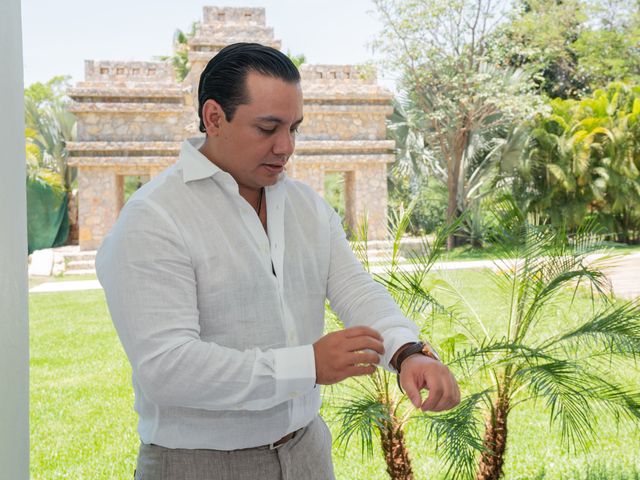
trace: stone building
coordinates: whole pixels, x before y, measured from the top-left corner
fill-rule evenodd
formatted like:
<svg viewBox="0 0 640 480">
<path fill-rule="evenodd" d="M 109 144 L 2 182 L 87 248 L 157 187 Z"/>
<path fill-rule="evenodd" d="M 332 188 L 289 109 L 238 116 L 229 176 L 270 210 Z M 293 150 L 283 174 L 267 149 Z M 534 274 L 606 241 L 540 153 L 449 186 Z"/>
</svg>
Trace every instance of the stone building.
<svg viewBox="0 0 640 480">
<path fill-rule="evenodd" d="M 124 201 L 124 185 L 126 176 L 151 177 L 176 161 L 182 139 L 199 135 L 196 98 L 199 75 L 210 58 L 227 44 L 242 41 L 257 42 L 279 48 L 281 43 L 273 38 L 273 29 L 266 26 L 264 9 L 204 7 L 204 15 L 188 45 L 189 73 L 182 83 L 177 81 L 170 62 L 127 62 L 86 60 L 85 79 L 67 92 L 74 102 L 70 110 L 77 116 L 77 141 L 68 145 L 71 165 L 78 167 L 79 243 L 82 250 L 95 250 L 115 221 Z M 346 222 L 353 227 L 367 214 L 370 240 L 386 238 L 387 189 L 386 184 L 387 164 L 394 160 L 392 141 L 385 140 L 385 120 L 392 112 L 391 93 L 377 84 L 374 75 L 365 68 L 348 65 L 301 65 L 305 120 L 297 140 L 296 150 L 288 165 L 288 175 L 311 185 L 318 193 L 323 194 L 325 174 L 340 171 L 344 176 Z"/>
</svg>

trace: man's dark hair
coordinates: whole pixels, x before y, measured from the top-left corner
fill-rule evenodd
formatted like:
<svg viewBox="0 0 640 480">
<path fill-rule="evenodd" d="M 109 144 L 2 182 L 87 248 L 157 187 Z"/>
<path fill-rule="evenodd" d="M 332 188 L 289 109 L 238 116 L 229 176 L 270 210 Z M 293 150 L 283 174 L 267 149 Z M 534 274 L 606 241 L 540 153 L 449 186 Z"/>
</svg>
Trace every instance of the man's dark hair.
<svg viewBox="0 0 640 480">
<path fill-rule="evenodd" d="M 200 132 L 206 132 L 202 118 L 203 103 L 212 98 L 221 106 L 227 121 L 231 121 L 238 106 L 249 102 L 246 86 L 246 78 L 249 72 L 253 72 L 280 79 L 289 83 L 295 83 L 300 82 L 300 75 L 298 70 L 291 60 L 283 53 L 273 48 L 255 43 L 235 43 L 225 47 L 210 60 L 201 74 L 198 91 L 198 113 L 200 120 Z"/>
</svg>

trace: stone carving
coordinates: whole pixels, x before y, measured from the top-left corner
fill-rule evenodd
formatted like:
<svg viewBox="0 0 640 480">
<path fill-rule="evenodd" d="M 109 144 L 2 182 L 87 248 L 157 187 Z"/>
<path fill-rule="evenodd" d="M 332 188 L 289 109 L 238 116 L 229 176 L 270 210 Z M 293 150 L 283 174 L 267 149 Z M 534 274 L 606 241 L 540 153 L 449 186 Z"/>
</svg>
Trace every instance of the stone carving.
<svg viewBox="0 0 640 480">
<path fill-rule="evenodd" d="M 176 161 L 182 139 L 199 135 L 195 96 L 201 71 L 212 56 L 227 44 L 242 41 L 258 42 L 280 49 L 280 42 L 273 39 L 273 29 L 265 26 L 265 10 L 261 8 L 238 8 L 204 7 L 203 19 L 189 43 L 190 72 L 183 82 L 177 82 L 170 62 L 127 62 L 86 60 L 85 79 L 67 92 L 73 100 L 71 110 L 78 118 L 77 141 L 68 145 L 71 165 L 78 168 L 79 243 L 82 250 L 95 250 L 115 221 L 124 201 L 124 176 L 153 176 Z M 385 118 L 392 113 L 390 92 L 378 85 L 372 72 L 362 67 L 349 65 L 301 65 L 305 120 L 298 137 L 296 151 L 289 163 L 288 174 L 309 184 L 319 193 L 323 193 L 325 173 L 345 172 L 346 221 L 354 228 L 364 215 L 368 215 L 369 237 L 374 240 L 386 238 L 387 191 L 386 182 L 387 164 L 394 161 L 394 143 L 385 139 Z"/>
</svg>

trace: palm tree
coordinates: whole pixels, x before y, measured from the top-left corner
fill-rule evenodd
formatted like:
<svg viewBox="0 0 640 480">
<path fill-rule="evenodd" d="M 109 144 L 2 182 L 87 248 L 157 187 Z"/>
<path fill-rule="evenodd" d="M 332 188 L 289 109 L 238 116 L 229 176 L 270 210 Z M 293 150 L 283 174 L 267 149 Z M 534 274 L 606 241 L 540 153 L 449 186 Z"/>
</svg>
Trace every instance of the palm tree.
<svg viewBox="0 0 640 480">
<path fill-rule="evenodd" d="M 592 97 L 581 100 L 576 116 L 578 121 L 574 129 L 588 139 L 589 151 L 584 153 L 591 156 L 594 169 L 599 175 L 603 193 L 598 206 L 598 213 L 602 220 L 616 236 L 618 241 L 629 243 L 636 239 L 640 240 L 640 163 L 640 87 L 632 88 L 620 83 L 613 83 L 606 89 L 596 90 Z"/>
<path fill-rule="evenodd" d="M 640 89 L 614 83 L 606 89 L 595 91 L 593 95 L 580 101 L 555 99 L 548 103 L 552 111 L 548 114 L 540 114 L 525 124 L 531 133 L 523 146 L 521 157 L 502 164 L 502 180 L 508 184 L 524 209 L 534 215 L 539 223 L 550 223 L 575 230 L 589 217 L 595 215 L 618 241 L 629 242 L 640 238 L 640 100 Z"/>
<path fill-rule="evenodd" d="M 76 136 L 76 120 L 74 115 L 67 111 L 64 104 L 55 103 L 38 108 L 37 104 L 29 97 L 25 97 L 25 116 L 28 132 L 36 132 L 27 139 L 29 143 L 37 146 L 43 157 L 39 159 L 41 166 L 54 172 L 61 177 L 64 189 L 69 193 L 77 172 L 67 164 L 68 154 L 66 146 L 68 142 L 75 140 Z"/>
<path fill-rule="evenodd" d="M 590 255 L 599 249 L 598 237 L 591 228 L 584 228 L 568 239 L 566 233 L 551 226 L 532 226 L 513 201 L 505 200 L 503 210 L 497 213 L 502 230 L 494 241 L 502 247 L 502 260 L 496 262 L 497 272 L 487 271 L 503 300 L 502 308 L 495 308 L 491 318 L 485 318 L 472 307 L 465 294 L 454 282 L 427 276 L 442 250 L 449 232 L 440 231 L 431 245 L 425 243 L 422 255 L 414 258 L 411 265 L 401 267 L 398 262 L 399 240 L 408 220 L 406 213 L 398 223 L 390 266 L 384 274 L 374 276 L 389 290 L 408 317 L 416 319 L 427 337 L 434 340 L 434 332 L 452 332 L 436 344 L 443 359 L 453 370 L 467 395 L 456 409 L 443 414 L 421 414 L 408 407 L 406 397 L 398 390 L 391 375 L 380 371 L 371 377 L 349 381 L 343 394 L 333 397 L 342 427 L 337 439 L 346 444 L 354 438 L 360 439 L 363 452 L 372 452 L 374 435 L 379 437 L 390 477 L 396 479 L 413 479 L 410 455 L 405 442 L 404 429 L 411 420 L 425 425 L 428 441 L 436 445 L 447 469 L 446 478 L 499 479 L 502 475 L 509 435 L 509 419 L 512 412 L 526 403 L 539 402 L 545 405 L 552 424 L 559 425 L 565 445 L 569 448 L 585 447 L 596 436 L 591 419 L 597 415 L 609 415 L 614 420 L 628 419 L 640 424 L 640 388 L 620 385 L 610 374 L 611 369 L 629 367 L 626 362 L 640 354 L 640 305 L 630 302 L 622 303 L 610 298 L 606 279 Z M 558 322 L 558 311 L 568 319 L 575 295 L 587 295 L 593 308 L 570 321 Z M 458 300 L 448 307 L 436 299 L 444 296 Z M 551 336 L 541 335 L 541 331 L 555 331 Z"/>
<path fill-rule="evenodd" d="M 443 288 L 459 299 L 454 321 L 465 334 L 465 348 L 448 359 L 451 366 L 459 369 L 462 377 L 487 379 L 482 386 L 484 410 L 485 426 L 482 451 L 476 476 L 478 480 L 499 479 L 502 475 L 508 439 L 510 413 L 525 403 L 544 402 L 552 424 L 559 424 L 566 447 L 586 447 L 587 441 L 596 437 L 591 420 L 597 412 L 617 420 L 628 419 L 640 423 L 640 389 L 623 386 L 612 379 L 609 370 L 612 366 L 623 366 L 626 360 L 640 354 L 640 305 L 631 302 L 619 303 L 609 297 L 607 281 L 589 256 L 598 250 L 599 245 L 591 228 L 578 231 L 567 243 L 566 232 L 549 227 L 535 227 L 527 223 L 524 215 L 509 202 L 509 215 L 502 220 L 502 225 L 516 225 L 505 231 L 498 243 L 503 246 L 497 272 L 489 272 L 504 302 L 503 308 L 494 311 L 498 321 L 483 318 L 469 305 L 463 292 L 451 285 Z M 575 295 L 588 295 L 594 307 L 572 325 L 568 321 L 558 322 L 558 310 L 568 316 Z M 541 331 L 556 331 L 552 336 L 540 336 Z M 552 321 L 554 328 L 540 328 Z"/>
<path fill-rule="evenodd" d="M 414 480 L 411 458 L 405 439 L 405 427 L 412 421 L 425 422 L 428 437 L 435 443 L 443 447 L 442 451 L 448 470 L 448 478 L 462 478 L 473 473 L 476 452 L 482 448 L 478 431 L 477 410 L 480 395 L 471 395 L 452 411 L 443 414 L 429 415 L 417 413 L 404 394 L 397 388 L 395 376 L 379 368 L 372 376 L 352 379 L 345 384 L 342 393 L 334 389 L 326 396 L 325 403 L 334 404 L 341 427 L 337 440 L 345 446 L 355 438 L 360 441 L 363 453 L 372 454 L 374 436 L 379 438 L 390 478 L 398 480 Z M 408 209 L 392 219 L 393 247 L 388 269 L 382 274 L 374 275 L 377 280 L 386 285 L 406 315 L 426 321 L 432 313 L 443 308 L 434 298 L 425 284 L 427 274 L 443 249 L 450 231 L 442 228 L 431 243 L 425 241 L 419 256 L 412 258 L 410 274 L 400 268 L 400 241 L 408 225 L 413 204 Z M 367 270 L 371 270 L 367 256 L 366 235 L 366 222 L 363 222 L 359 233 L 360 241 L 353 242 L 354 250 Z M 329 311 L 328 320 L 336 323 L 335 316 Z M 452 228 L 460 227 L 457 222 Z"/>
<path fill-rule="evenodd" d="M 190 30 L 186 33 L 180 29 L 175 29 L 173 37 L 173 55 L 169 56 L 158 56 L 157 58 L 162 61 L 170 61 L 174 69 L 176 79 L 178 83 L 182 82 L 187 76 L 190 70 L 190 64 L 188 55 L 189 51 L 189 40 L 196 35 L 198 27 L 198 22 L 192 22 Z"/>
</svg>

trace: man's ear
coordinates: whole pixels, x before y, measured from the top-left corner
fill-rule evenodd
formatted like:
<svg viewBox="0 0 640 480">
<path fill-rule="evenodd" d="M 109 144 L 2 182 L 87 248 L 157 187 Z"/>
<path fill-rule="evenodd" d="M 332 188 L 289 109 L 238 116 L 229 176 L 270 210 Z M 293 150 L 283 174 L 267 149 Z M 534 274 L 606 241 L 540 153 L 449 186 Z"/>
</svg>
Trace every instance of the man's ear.
<svg viewBox="0 0 640 480">
<path fill-rule="evenodd" d="M 218 136 L 220 133 L 220 129 L 222 122 L 226 119 L 224 112 L 219 104 L 214 99 L 208 99 L 204 104 L 202 110 L 202 118 L 206 132 L 208 136 Z"/>
</svg>

